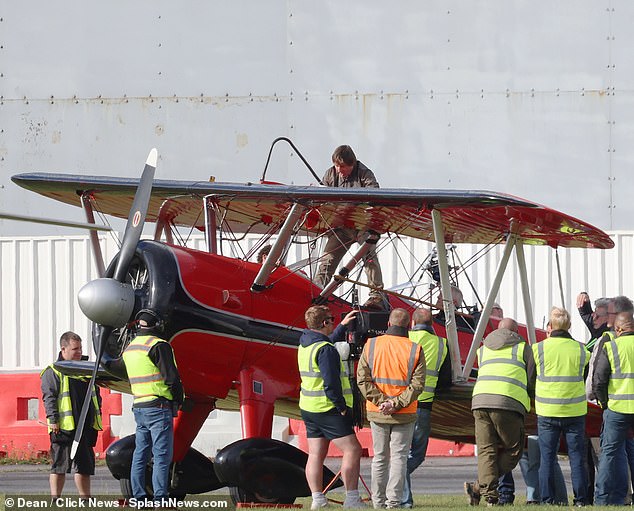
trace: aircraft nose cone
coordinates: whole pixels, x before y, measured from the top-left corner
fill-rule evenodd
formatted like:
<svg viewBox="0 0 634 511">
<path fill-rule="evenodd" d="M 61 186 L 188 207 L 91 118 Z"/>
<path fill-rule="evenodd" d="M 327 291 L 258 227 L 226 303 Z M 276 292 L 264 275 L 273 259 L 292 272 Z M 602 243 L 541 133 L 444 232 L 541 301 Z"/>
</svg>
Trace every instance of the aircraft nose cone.
<svg viewBox="0 0 634 511">
<path fill-rule="evenodd" d="M 108 278 L 101 278 L 92 281 L 83 286 L 78 293 L 78 302 L 81 310 L 90 320 L 101 325 L 117 328 L 125 325 L 129 320 L 133 310 L 135 301 L 134 291 L 130 285 Z"/>
</svg>

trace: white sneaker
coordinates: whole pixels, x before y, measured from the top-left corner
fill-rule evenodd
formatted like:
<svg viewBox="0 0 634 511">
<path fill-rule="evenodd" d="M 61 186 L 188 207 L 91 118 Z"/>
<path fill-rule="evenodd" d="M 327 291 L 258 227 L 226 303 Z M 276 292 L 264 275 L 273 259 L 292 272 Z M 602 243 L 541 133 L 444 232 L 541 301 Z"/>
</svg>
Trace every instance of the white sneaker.
<svg viewBox="0 0 634 511">
<path fill-rule="evenodd" d="M 366 503 L 364 503 L 361 499 L 357 497 L 358 498 L 346 498 L 343 504 L 343 508 L 364 508 L 368 507 Z"/>
<path fill-rule="evenodd" d="M 327 507 L 330 503 L 326 500 L 313 500 L 311 504 L 311 510 L 313 511 L 321 509 Z"/>
</svg>

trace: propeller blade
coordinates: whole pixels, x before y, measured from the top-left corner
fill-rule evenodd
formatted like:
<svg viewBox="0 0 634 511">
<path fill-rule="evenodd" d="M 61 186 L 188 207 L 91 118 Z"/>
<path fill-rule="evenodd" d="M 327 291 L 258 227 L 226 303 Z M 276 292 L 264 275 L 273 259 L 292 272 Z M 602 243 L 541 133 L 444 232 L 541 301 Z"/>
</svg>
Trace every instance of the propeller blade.
<svg viewBox="0 0 634 511">
<path fill-rule="evenodd" d="M 101 330 L 98 342 L 99 349 L 97 358 L 87 390 L 82 407 L 78 422 L 76 425 L 75 435 L 73 441 L 71 449 L 71 460 L 75 457 L 82 435 L 87 415 L 91 402 L 92 390 L 95 384 L 97 374 L 104 351 L 106 340 L 110 335 L 113 329 L 112 327 L 106 326 L 101 328 Z"/>
<path fill-rule="evenodd" d="M 141 236 L 151 195 L 153 179 L 157 163 L 157 151 L 154 147 L 149 153 L 142 176 L 133 201 L 125 231 L 117 265 L 113 275 L 114 279 L 121 282 L 124 278 L 128 267 L 134 255 L 139 240 Z"/>
<path fill-rule="evenodd" d="M 149 154 L 139 183 L 128 219 L 118 260 L 113 276 L 114 280 L 123 283 L 129 265 L 134 255 L 144 224 L 151 195 L 153 179 L 157 163 L 158 151 L 154 147 Z M 102 325 L 97 344 L 98 354 L 89 385 L 84 399 L 71 450 L 71 460 L 75 457 L 81 438 L 91 401 L 91 396 L 97 374 L 105 348 L 106 341 L 113 330 L 113 326 Z M 119 297 L 117 292 L 114 297 Z"/>
</svg>

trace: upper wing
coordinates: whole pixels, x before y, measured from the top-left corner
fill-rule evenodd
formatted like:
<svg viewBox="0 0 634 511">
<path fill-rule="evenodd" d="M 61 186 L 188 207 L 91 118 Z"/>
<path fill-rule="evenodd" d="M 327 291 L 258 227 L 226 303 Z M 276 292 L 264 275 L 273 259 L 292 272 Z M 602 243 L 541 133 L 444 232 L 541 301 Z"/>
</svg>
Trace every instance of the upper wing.
<svg viewBox="0 0 634 511">
<path fill-rule="evenodd" d="M 484 244 L 501 242 L 504 235 L 512 231 L 528 244 L 588 248 L 611 248 L 615 245 L 607 234 L 587 223 L 552 209 L 509 195 L 484 191 L 379 189 L 219 183 L 155 180 L 147 217 L 148 221 L 156 221 L 159 216 L 175 224 L 204 228 L 203 198 L 207 196 L 217 213 L 218 219 L 229 223 L 235 232 L 249 230 L 253 232 L 283 222 L 291 205 L 297 203 L 306 207 L 303 230 L 316 233 L 340 226 L 364 230 L 372 229 L 380 233 L 391 232 L 427 240 L 433 240 L 431 210 L 436 209 L 442 212 L 447 242 Z M 127 219 L 139 179 L 34 173 L 13 176 L 12 180 L 20 186 L 68 204 L 80 205 L 79 196 L 88 194 L 101 212 Z"/>
</svg>

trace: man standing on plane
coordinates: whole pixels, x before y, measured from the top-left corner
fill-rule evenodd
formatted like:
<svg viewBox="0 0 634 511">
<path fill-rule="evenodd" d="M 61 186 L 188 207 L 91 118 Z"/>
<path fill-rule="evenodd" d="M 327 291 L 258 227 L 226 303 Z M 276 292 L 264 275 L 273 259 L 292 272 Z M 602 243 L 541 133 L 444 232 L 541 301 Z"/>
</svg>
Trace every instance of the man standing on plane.
<svg viewBox="0 0 634 511">
<path fill-rule="evenodd" d="M 327 170 L 322 180 L 325 186 L 345 188 L 379 188 L 379 185 L 372 171 L 357 159 L 351 147 L 347 145 L 343 145 L 336 148 L 332 156 L 333 166 Z M 356 242 L 365 242 L 368 237 L 368 233 L 345 227 L 336 227 L 326 234 L 326 243 L 321 257 L 316 279 L 317 283 L 323 287 L 327 285 L 341 260 L 349 248 Z M 364 307 L 384 308 L 383 298 L 379 290 L 383 288 L 382 272 L 374 246 L 364 257 L 364 267 L 369 285 L 373 288 Z"/>
</svg>

